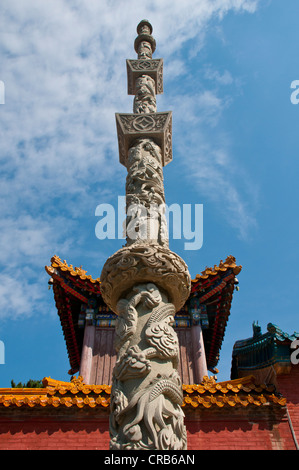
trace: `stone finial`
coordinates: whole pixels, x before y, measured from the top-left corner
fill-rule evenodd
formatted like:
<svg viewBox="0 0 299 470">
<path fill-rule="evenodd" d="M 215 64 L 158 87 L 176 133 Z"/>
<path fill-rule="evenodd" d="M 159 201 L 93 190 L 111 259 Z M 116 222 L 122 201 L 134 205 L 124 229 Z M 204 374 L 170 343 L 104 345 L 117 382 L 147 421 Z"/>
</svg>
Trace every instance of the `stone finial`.
<svg viewBox="0 0 299 470">
<path fill-rule="evenodd" d="M 153 30 L 152 26 L 148 20 L 146 19 L 142 20 L 141 20 L 139 24 L 137 26 L 137 31 L 138 35 L 143 34 L 149 34 L 151 35 Z"/>
<path fill-rule="evenodd" d="M 118 137 L 120 161 L 123 165 L 127 166 L 127 158 L 129 149 L 137 139 L 147 137 L 152 138 L 161 147 L 162 153 L 162 165 L 164 166 L 172 160 L 172 112 L 157 113 L 156 93 L 163 93 L 163 59 L 152 59 L 152 53 L 155 49 L 156 43 L 151 35 L 152 31 L 152 27 L 148 20 L 142 20 L 137 27 L 138 36 L 135 41 L 135 49 L 138 53 L 138 59 L 132 60 L 127 59 L 128 94 L 135 94 L 133 109 L 133 114 L 116 114 L 116 120 Z"/>
<path fill-rule="evenodd" d="M 152 27 L 148 20 L 142 20 L 137 27 L 137 31 L 138 35 L 135 40 L 134 47 L 139 59 L 151 59 L 154 52 L 156 48 L 156 43 L 155 39 L 151 36 L 152 31 Z"/>
</svg>

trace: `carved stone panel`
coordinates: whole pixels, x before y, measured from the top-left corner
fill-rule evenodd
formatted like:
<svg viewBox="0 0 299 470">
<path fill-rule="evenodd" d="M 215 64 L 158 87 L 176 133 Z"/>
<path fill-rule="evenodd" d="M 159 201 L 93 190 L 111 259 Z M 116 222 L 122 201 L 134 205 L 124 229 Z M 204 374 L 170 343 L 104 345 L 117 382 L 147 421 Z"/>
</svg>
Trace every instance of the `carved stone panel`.
<svg viewBox="0 0 299 470">
<path fill-rule="evenodd" d="M 128 95 L 136 95 L 136 82 L 137 78 L 144 74 L 148 75 L 155 80 L 155 88 L 156 94 L 163 94 L 163 59 L 143 59 L 139 60 L 127 60 L 127 67 Z"/>
<path fill-rule="evenodd" d="M 127 164 L 128 173 L 126 183 L 126 233 L 127 245 L 145 243 L 153 244 L 154 243 L 168 246 L 168 236 L 167 223 L 165 215 L 165 201 L 163 180 L 162 159 L 162 155 L 160 147 L 152 141 L 152 139 L 142 138 L 137 140 L 133 146 L 129 149 Z"/>
<path fill-rule="evenodd" d="M 184 422 L 184 414 L 181 408 L 183 397 L 181 380 L 177 371 L 178 362 L 179 346 L 177 334 L 173 328 L 175 308 L 167 299 L 164 293 L 153 283 L 135 285 L 127 295 L 119 300 L 116 307 L 118 315 L 115 334 L 115 348 L 117 352 L 117 359 L 114 370 L 113 384 L 111 392 L 110 425 L 110 448 L 116 450 L 186 450 L 187 438 Z"/>
<path fill-rule="evenodd" d="M 162 163 L 165 167 L 172 159 L 172 112 L 158 112 L 160 113 L 137 114 L 116 114 L 116 122 L 119 146 L 119 153 L 120 163 L 127 167 L 128 151 L 137 139 L 143 137 L 152 138 L 160 147 L 162 151 Z"/>
<path fill-rule="evenodd" d="M 157 108 L 155 90 L 155 80 L 148 75 L 145 74 L 138 77 L 136 81 L 136 94 L 134 100 L 133 113 L 144 114 L 149 114 L 157 112 Z"/>
</svg>

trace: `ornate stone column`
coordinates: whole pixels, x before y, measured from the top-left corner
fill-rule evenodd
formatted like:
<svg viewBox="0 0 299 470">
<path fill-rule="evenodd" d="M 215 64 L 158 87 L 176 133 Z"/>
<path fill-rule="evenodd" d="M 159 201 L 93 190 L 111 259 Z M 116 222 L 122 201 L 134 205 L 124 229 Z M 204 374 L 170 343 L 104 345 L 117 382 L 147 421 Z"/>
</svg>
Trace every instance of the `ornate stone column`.
<svg viewBox="0 0 299 470">
<path fill-rule="evenodd" d="M 169 250 L 165 213 L 165 201 L 162 168 L 172 160 L 171 131 L 171 112 L 158 113 L 156 109 L 156 93 L 163 92 L 163 59 L 151 59 L 155 46 L 151 24 L 145 19 L 137 27 L 138 36 L 135 41 L 135 49 L 138 55 L 138 60 L 127 60 L 128 84 L 128 93 L 135 95 L 132 114 L 116 114 L 120 161 L 127 168 L 126 195 L 127 218 L 126 223 L 126 245 L 107 260 L 101 274 L 101 291 L 105 302 L 118 315 L 115 347 L 118 355 L 114 371 L 111 398 L 110 431 L 112 449 L 172 449 L 177 450 L 186 449 L 186 433 L 181 406 L 183 398 L 180 376 L 177 371 L 179 350 L 177 335 L 173 329 L 174 315 L 184 304 L 189 296 L 191 280 L 187 265 L 179 256 Z"/>
</svg>

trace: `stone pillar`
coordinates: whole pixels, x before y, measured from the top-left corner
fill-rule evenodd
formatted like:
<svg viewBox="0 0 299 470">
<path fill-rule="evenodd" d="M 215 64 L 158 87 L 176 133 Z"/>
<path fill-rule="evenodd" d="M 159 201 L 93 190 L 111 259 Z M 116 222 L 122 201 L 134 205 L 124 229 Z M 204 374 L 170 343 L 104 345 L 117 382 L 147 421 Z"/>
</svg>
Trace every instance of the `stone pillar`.
<svg viewBox="0 0 299 470">
<path fill-rule="evenodd" d="M 155 39 L 151 36 L 152 28 L 147 20 L 143 20 L 137 27 L 138 36 L 135 41 L 135 49 L 138 54 L 138 60 L 127 62 L 129 94 L 135 94 L 132 114 L 116 114 L 120 160 L 127 168 L 126 195 L 127 218 L 126 223 L 126 246 L 118 251 L 106 261 L 101 274 L 101 291 L 104 301 L 117 315 L 115 348 L 117 352 L 117 359 L 113 374 L 110 421 L 111 449 L 177 450 L 186 449 L 187 441 L 181 406 L 183 399 L 181 380 L 177 370 L 179 353 L 178 338 L 173 328 L 175 312 L 183 306 L 189 296 L 191 281 L 187 266 L 179 256 L 169 250 L 165 213 L 165 204 L 163 180 L 163 167 L 172 160 L 171 137 L 171 113 L 156 113 L 156 93 L 162 92 L 162 59 L 152 60 L 152 54 L 155 49 Z"/>
</svg>

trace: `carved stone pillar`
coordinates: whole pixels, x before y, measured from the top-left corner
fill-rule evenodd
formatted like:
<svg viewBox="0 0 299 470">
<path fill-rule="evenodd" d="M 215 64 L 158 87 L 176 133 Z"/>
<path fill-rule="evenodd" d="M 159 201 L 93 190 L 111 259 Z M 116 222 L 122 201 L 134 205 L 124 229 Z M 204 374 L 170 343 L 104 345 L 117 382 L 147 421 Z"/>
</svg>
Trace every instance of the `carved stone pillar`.
<svg viewBox="0 0 299 470">
<path fill-rule="evenodd" d="M 189 296 L 191 280 L 187 265 L 179 256 L 169 250 L 165 213 L 165 203 L 162 167 L 172 160 L 171 141 L 171 113 L 157 113 L 155 93 L 162 91 L 162 59 L 152 60 L 152 54 L 155 49 L 155 39 L 151 36 L 152 27 L 145 19 L 137 27 L 138 36 L 135 41 L 135 49 L 138 54 L 138 61 L 127 61 L 129 93 L 135 93 L 133 114 L 116 115 L 120 160 L 127 168 L 126 195 L 127 216 L 126 223 L 126 246 L 118 251 L 106 261 L 101 274 L 101 293 L 108 306 L 118 315 L 115 346 L 117 353 L 117 361 L 114 369 L 111 399 L 110 432 L 112 449 L 148 449 L 175 450 L 186 449 L 186 433 L 181 406 L 183 398 L 180 376 L 177 371 L 179 352 L 177 335 L 173 329 L 174 315 L 184 304 Z"/>
</svg>

